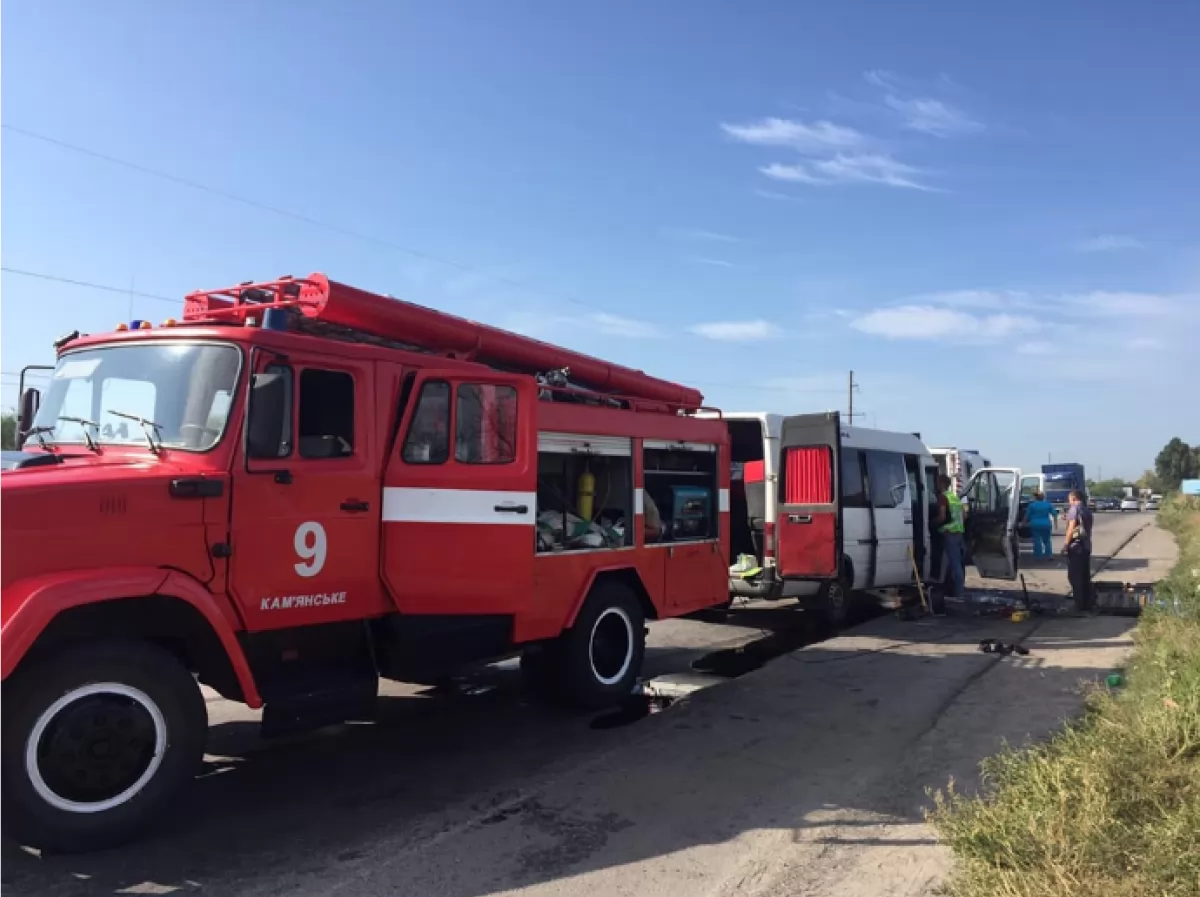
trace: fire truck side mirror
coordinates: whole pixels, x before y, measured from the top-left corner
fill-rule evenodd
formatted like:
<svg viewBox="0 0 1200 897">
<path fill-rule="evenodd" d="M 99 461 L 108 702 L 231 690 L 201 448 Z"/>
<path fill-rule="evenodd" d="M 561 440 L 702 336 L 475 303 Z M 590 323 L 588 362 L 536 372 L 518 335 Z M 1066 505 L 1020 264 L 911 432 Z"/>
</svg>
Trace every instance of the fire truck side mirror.
<svg viewBox="0 0 1200 897">
<path fill-rule="evenodd" d="M 280 457 L 285 438 L 284 429 L 288 400 L 289 374 L 272 372 L 255 374 L 252 380 L 249 401 L 247 432 L 247 454 L 249 458 L 276 459 Z"/>
<path fill-rule="evenodd" d="M 17 425 L 18 439 L 18 444 L 33 426 L 40 403 L 40 390 L 30 387 L 21 394 Z"/>
</svg>

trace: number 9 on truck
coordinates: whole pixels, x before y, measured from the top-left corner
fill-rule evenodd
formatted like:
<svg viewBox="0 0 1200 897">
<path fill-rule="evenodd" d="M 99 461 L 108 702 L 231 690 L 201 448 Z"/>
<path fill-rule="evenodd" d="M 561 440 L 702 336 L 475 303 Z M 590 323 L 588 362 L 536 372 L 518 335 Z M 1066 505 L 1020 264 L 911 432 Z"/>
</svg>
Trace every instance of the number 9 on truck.
<svg viewBox="0 0 1200 897">
<path fill-rule="evenodd" d="M 301 562 L 293 565 L 298 576 L 309 578 L 318 575 L 325 563 L 327 552 L 326 534 L 322 525 L 316 522 L 305 522 L 298 527 L 294 536 L 294 549 Z"/>
</svg>

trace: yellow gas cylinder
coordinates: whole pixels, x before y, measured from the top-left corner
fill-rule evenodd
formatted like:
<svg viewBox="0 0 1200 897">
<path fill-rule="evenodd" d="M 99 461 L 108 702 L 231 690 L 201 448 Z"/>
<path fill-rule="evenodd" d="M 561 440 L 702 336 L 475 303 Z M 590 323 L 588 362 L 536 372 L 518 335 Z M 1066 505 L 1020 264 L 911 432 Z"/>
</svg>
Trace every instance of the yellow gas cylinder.
<svg viewBox="0 0 1200 897">
<path fill-rule="evenodd" d="M 595 487 L 595 477 L 588 468 L 580 475 L 577 485 L 577 497 L 576 508 L 578 516 L 585 520 L 592 520 L 594 507 Z"/>
</svg>

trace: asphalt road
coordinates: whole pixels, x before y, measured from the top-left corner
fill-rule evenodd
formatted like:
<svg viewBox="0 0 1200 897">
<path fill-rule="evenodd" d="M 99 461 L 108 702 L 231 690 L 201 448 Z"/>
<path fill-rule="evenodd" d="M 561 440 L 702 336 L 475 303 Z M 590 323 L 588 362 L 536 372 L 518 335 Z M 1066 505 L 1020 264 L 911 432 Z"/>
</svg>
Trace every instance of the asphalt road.
<svg viewBox="0 0 1200 897">
<path fill-rule="evenodd" d="M 376 722 L 336 727 L 286 741 L 262 742 L 257 735 L 256 714 L 217 698 L 209 701 L 210 737 L 206 767 L 191 796 L 152 838 L 126 848 L 80 857 L 40 857 L 6 842 L 3 849 L 3 886 L 8 895 L 161 894 L 200 890 L 206 894 L 323 894 L 346 873 L 349 895 L 361 893 L 351 881 L 403 854 L 453 853 L 454 840 L 505 820 L 515 798 L 538 792 L 600 758 L 635 749 L 646 722 L 597 729 L 598 717 L 558 714 L 522 699 L 513 667 L 497 666 L 450 689 L 429 691 L 385 684 Z M 652 626 L 645 671 L 651 676 L 689 671 L 697 660 L 782 632 L 788 649 L 820 640 L 824 635 L 813 617 L 788 606 L 758 604 L 703 618 L 666 621 Z M 1099 514 L 1095 532 L 1097 565 L 1151 520 L 1152 514 Z M 543 856 L 548 871 L 570 869 L 573 856 L 627 823 L 587 817 L 567 839 L 566 855 Z M 1035 562 L 1026 554 L 1023 564 L 1034 587 L 1059 588 L 1063 577 L 1061 561 Z M 394 890 L 374 884 L 369 893 L 418 894 L 399 884 Z M 505 857 L 507 849 L 502 839 L 486 847 Z M 707 734 L 700 728 L 688 736 L 703 741 Z M 1137 559 L 1117 559 L 1135 571 Z M 437 897 L 437 891 L 426 889 L 418 897 Z"/>
</svg>

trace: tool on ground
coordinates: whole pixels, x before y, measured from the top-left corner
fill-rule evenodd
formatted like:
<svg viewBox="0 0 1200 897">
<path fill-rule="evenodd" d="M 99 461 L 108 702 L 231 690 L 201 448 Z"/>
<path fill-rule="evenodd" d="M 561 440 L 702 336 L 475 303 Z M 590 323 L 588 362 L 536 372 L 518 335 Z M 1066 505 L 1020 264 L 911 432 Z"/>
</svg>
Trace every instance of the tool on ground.
<svg viewBox="0 0 1200 897">
<path fill-rule="evenodd" d="M 916 563 L 911 544 L 908 547 L 908 555 L 913 571 L 917 586 L 922 608 L 927 613 L 932 612 L 927 601 L 924 587 L 919 569 Z"/>
</svg>

